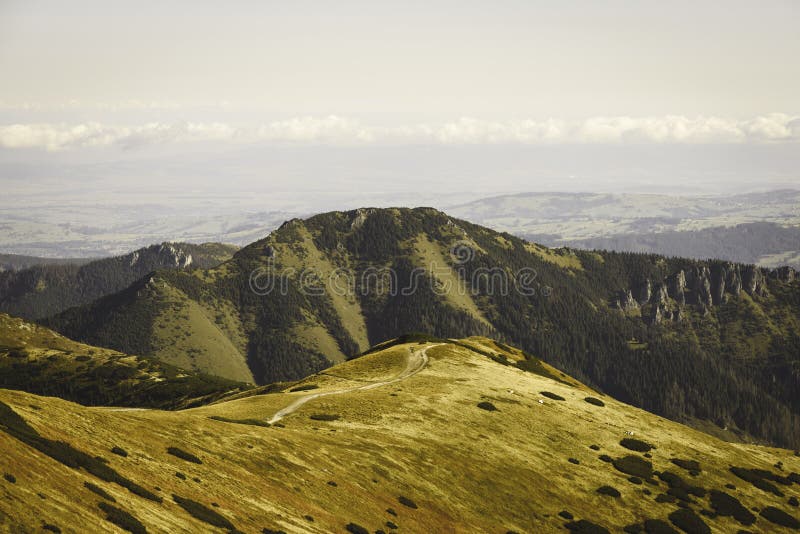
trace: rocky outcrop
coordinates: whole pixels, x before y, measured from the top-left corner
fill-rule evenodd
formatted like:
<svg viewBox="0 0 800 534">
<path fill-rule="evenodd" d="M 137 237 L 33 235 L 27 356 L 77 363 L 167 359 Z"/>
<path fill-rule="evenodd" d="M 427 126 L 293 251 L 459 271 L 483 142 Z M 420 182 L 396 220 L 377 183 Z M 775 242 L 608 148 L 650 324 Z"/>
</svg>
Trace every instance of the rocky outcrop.
<svg viewBox="0 0 800 534">
<path fill-rule="evenodd" d="M 685 315 L 681 308 L 690 304 L 703 316 L 707 315 L 713 307 L 723 304 L 731 297 L 738 297 L 743 291 L 752 297 L 763 297 L 768 295 L 767 279 L 771 278 L 785 283 L 790 283 L 797 279 L 797 274 L 791 267 L 783 267 L 770 271 L 750 265 L 741 265 L 728 262 L 710 262 L 711 265 L 699 264 L 678 271 L 662 280 L 644 280 L 619 293 L 613 304 L 624 312 L 641 308 L 643 319 L 652 325 L 668 320 L 681 321 Z"/>
</svg>

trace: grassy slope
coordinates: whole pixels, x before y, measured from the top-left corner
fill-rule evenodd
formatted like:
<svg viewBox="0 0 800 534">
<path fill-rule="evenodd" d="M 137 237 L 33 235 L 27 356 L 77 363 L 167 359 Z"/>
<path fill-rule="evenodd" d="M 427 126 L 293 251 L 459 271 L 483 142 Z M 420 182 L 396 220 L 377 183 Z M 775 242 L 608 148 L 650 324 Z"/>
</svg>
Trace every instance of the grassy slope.
<svg viewBox="0 0 800 534">
<path fill-rule="evenodd" d="M 663 481 L 637 485 L 598 457 L 604 453 L 616 458 L 633 453 L 618 444 L 630 432 L 656 446 L 651 458 L 656 470 L 674 472 L 693 485 L 724 490 L 755 510 L 773 505 L 796 517 L 798 511 L 785 503 L 790 496 L 798 495 L 798 485 L 779 485 L 785 496 L 775 497 L 732 475 L 729 466 L 758 467 L 785 475 L 800 470 L 800 459 L 787 450 L 731 444 L 604 397 L 604 408 L 584 402 L 584 396 L 597 394 L 567 378 L 566 383 L 495 362 L 521 360 L 520 352 L 475 337 L 462 344 L 429 348 L 430 363 L 423 371 L 404 381 L 369 390 L 314 399 L 276 426 L 266 427 L 212 420 L 266 419 L 304 394 L 350 387 L 393 376 L 402 370 L 410 352 L 432 344 L 396 344 L 305 379 L 301 385 L 317 385 L 318 390 L 258 395 L 181 412 L 140 411 L 130 412 L 83 408 L 67 402 L 0 390 L 0 401 L 10 407 L 44 437 L 64 441 L 92 456 L 101 455 L 117 473 L 164 497 L 163 504 L 143 499 L 116 485 L 55 462 L 0 429 L 0 471 L 15 476 L 16 483 L 0 480 L 0 528 L 36 527 L 47 521 L 65 531 L 114 531 L 96 504 L 104 499 L 84 488 L 84 481 L 94 482 L 116 499 L 116 506 L 132 514 L 153 532 L 210 531 L 210 527 L 187 514 L 170 496 L 194 500 L 227 518 L 242 532 L 260 532 L 265 528 L 295 532 L 342 532 L 350 521 L 373 531 L 391 521 L 407 532 L 536 532 L 563 531 L 562 509 L 618 532 L 623 526 L 653 518 L 665 519 L 679 507 L 654 500 L 668 489 Z M 703 518 L 717 532 L 736 532 L 741 526 L 732 517 Z M 674 458 L 699 460 L 702 472 L 695 478 L 669 461 Z M 165 452 L 175 446 L 198 456 L 203 464 L 189 463 Z M 777 526 L 760 517 L 750 531 L 782 532 Z M 621 491 L 620 499 L 597 494 L 595 489 L 607 484 Z M 693 498 L 692 510 L 710 509 L 708 496 Z M 338 415 L 335 421 L 311 420 L 313 414 Z M 130 453 L 124 458 L 108 452 L 115 445 Z M 482 400 L 495 404 L 497 412 L 476 407 Z M 400 495 L 415 501 L 416 510 L 398 502 Z M 549 400 L 541 391 L 562 395 L 565 401 Z M 782 461 L 782 472 L 772 466 Z"/>
<path fill-rule="evenodd" d="M 233 391 L 240 391 L 245 385 L 227 380 L 180 369 L 155 359 L 125 354 L 72 341 L 44 327 L 0 313 L 0 387 L 18 389 L 40 394 L 57 396 L 89 405 L 146 406 L 164 408 L 176 408 L 203 402 L 209 402 Z"/>
</svg>

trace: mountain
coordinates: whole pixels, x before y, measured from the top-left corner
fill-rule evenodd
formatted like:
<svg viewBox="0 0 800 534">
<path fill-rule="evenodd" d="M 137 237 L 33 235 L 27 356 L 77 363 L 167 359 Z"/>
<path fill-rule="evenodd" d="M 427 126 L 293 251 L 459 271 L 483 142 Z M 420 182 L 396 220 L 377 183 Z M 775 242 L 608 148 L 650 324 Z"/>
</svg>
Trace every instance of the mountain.
<svg viewBox="0 0 800 534">
<path fill-rule="evenodd" d="M 800 270 L 800 227 L 783 227 L 774 223 L 756 222 L 740 224 L 732 227 L 715 227 L 698 230 L 673 231 L 638 234 L 623 234 L 567 241 L 545 237 L 544 242 L 591 250 L 608 250 L 636 252 L 702 259 L 713 258 L 742 263 L 756 264 L 769 267 L 789 266 Z M 527 239 L 536 240 L 543 236 L 522 234 Z"/>
<path fill-rule="evenodd" d="M 410 209 L 368 209 L 323 214 L 304 220 L 291 220 L 269 236 L 240 250 L 232 259 L 210 269 L 156 271 L 123 291 L 47 319 L 44 324 L 74 339 L 128 353 L 152 356 L 175 366 L 257 384 L 301 378 L 341 362 L 375 344 L 408 332 L 426 332 L 442 337 L 492 336 L 520 347 L 586 383 L 625 402 L 735 440 L 755 440 L 784 445 L 800 446 L 800 283 L 791 269 L 773 271 L 734 264 L 625 253 L 600 253 L 547 248 L 456 219 L 429 208 Z M 681 291 L 661 289 L 682 278 Z"/>
<path fill-rule="evenodd" d="M 92 258 L 50 258 L 11 254 L 0 254 L 0 272 L 7 271 L 16 271 L 40 265 L 49 265 L 58 264 L 56 265 L 71 264 L 82 265 L 91 262 Z"/>
<path fill-rule="evenodd" d="M 102 296 L 120 291 L 148 273 L 157 269 L 185 269 L 191 267 L 206 268 L 214 266 L 230 258 L 237 249 L 233 246 L 215 243 L 198 245 L 183 243 L 163 243 L 144 248 L 122 256 L 101 259 L 82 264 L 72 261 L 62 264 L 43 264 L 16 271 L 0 272 L 0 311 L 29 319 L 37 319 L 60 312 L 70 307 L 88 303 Z"/>
<path fill-rule="evenodd" d="M 13 532 L 239 532 L 252 533 L 487 532 L 491 533 L 576 532 L 789 532 L 797 528 L 800 460 L 792 451 L 728 443 L 609 398 L 512 347 L 483 338 L 446 341 L 410 337 L 377 348 L 365 356 L 341 364 L 272 393 L 253 395 L 183 411 L 88 409 L 62 400 L 0 389 L 0 472 L 0 527 Z"/>
<path fill-rule="evenodd" d="M 771 267 L 785 265 L 800 268 L 800 213 L 796 210 L 800 200 L 800 190 L 780 190 L 763 193 L 708 196 L 680 196 L 641 194 L 542 193 L 528 193 L 483 199 L 450 208 L 449 214 L 550 246 L 653 253 L 700 259 L 712 258 Z"/>
<path fill-rule="evenodd" d="M 0 388 L 23 390 L 28 392 L 59 397 L 86 405 L 106 405 L 148 407 L 171 409 L 210 402 L 226 395 L 246 390 L 248 386 L 213 376 L 182 370 L 155 359 L 124 354 L 111 350 L 77 343 L 41 326 L 0 313 Z"/>
</svg>

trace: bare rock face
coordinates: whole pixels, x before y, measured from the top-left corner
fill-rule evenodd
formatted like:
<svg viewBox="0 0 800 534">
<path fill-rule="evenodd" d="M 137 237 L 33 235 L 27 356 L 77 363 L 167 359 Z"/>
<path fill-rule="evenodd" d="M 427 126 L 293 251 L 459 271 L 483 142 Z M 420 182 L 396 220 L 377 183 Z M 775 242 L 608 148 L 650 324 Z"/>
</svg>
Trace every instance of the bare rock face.
<svg viewBox="0 0 800 534">
<path fill-rule="evenodd" d="M 727 271 L 726 284 L 727 291 L 736 296 L 740 294 L 742 287 L 741 275 L 740 270 L 738 265 L 732 265 L 730 263 Z"/>
<path fill-rule="evenodd" d="M 766 295 L 766 284 L 763 270 L 753 265 L 747 265 L 742 270 L 742 286 L 745 291 L 752 296 L 762 296 Z"/>
<path fill-rule="evenodd" d="M 667 283 L 657 283 L 655 287 L 653 294 L 651 298 L 651 302 L 662 306 L 666 305 L 669 296 L 667 287 Z"/>
<path fill-rule="evenodd" d="M 616 302 L 616 306 L 620 309 L 624 311 L 628 311 L 640 308 L 639 307 L 639 304 L 633 296 L 632 292 L 629 288 L 627 291 L 622 292 Z"/>
<path fill-rule="evenodd" d="M 776 269 L 773 272 L 776 279 L 782 282 L 787 282 L 785 283 L 793 282 L 797 277 L 797 272 L 791 267 L 787 266 L 783 266 Z"/>
<path fill-rule="evenodd" d="M 709 285 L 710 293 L 714 306 L 723 303 L 726 286 L 726 281 L 727 273 L 725 267 L 721 265 L 715 265 L 710 274 Z"/>
<path fill-rule="evenodd" d="M 669 297 L 675 300 L 678 304 L 682 305 L 686 303 L 685 294 L 687 281 L 686 280 L 686 276 L 683 270 L 679 270 L 676 274 L 667 279 L 667 289 Z"/>
<path fill-rule="evenodd" d="M 650 302 L 652 294 L 652 285 L 650 279 L 644 281 L 637 285 L 634 291 L 634 296 L 639 305 L 642 305 Z"/>
</svg>

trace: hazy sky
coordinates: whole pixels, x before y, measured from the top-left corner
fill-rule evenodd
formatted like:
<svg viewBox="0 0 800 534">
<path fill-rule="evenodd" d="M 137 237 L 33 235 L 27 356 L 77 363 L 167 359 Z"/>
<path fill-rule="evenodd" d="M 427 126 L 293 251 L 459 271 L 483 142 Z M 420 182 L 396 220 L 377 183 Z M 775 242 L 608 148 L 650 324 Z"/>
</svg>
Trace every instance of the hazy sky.
<svg viewBox="0 0 800 534">
<path fill-rule="evenodd" d="M 403 181 L 425 183 L 436 193 L 459 187 L 460 192 L 648 188 L 758 189 L 797 184 L 800 141 L 800 3 L 796 1 L 484 1 L 327 2 L 75 1 L 0 0 L 0 182 L 45 189 L 55 182 L 67 187 L 99 179 L 118 186 L 143 185 L 158 193 L 160 185 L 203 187 L 206 183 L 244 189 L 259 181 L 304 192 L 370 183 L 371 190 L 391 192 Z M 708 151 L 679 147 L 708 146 Z"/>
</svg>

